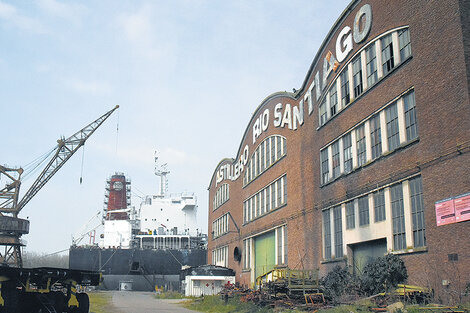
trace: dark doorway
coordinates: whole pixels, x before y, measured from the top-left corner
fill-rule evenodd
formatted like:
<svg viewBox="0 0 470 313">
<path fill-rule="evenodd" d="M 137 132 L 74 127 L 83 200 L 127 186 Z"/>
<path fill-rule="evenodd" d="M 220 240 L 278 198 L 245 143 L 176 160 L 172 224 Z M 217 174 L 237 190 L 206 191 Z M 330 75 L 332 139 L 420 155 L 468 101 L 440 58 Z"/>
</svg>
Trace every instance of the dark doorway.
<svg viewBox="0 0 470 313">
<path fill-rule="evenodd" d="M 353 244 L 349 246 L 352 252 L 353 273 L 358 274 L 362 273 L 364 266 L 372 261 L 377 258 L 384 256 L 387 252 L 387 243 L 385 238 L 381 239 Z"/>
</svg>

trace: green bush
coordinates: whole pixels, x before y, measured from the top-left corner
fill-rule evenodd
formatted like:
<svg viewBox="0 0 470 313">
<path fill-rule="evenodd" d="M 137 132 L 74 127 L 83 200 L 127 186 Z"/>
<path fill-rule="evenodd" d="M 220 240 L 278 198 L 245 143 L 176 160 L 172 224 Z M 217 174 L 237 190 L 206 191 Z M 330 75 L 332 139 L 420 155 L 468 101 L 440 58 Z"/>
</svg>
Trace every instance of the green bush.
<svg viewBox="0 0 470 313">
<path fill-rule="evenodd" d="M 361 276 L 357 277 L 351 274 L 348 268 L 344 268 L 337 266 L 324 277 L 322 278 L 320 283 L 323 286 L 325 298 L 334 304 L 339 303 L 342 295 L 349 294 L 361 294 L 370 296 L 382 292 L 389 291 L 397 286 L 397 284 L 405 282 L 408 276 L 406 268 L 403 261 L 397 256 L 392 254 L 388 254 L 383 257 L 379 257 L 372 262 L 367 264 L 364 268 Z"/>
<path fill-rule="evenodd" d="M 338 265 L 324 277 L 322 278 L 321 283 L 324 289 L 324 294 L 326 299 L 331 302 L 335 304 L 339 302 L 341 296 L 346 293 L 350 292 L 354 282 L 354 277 L 350 273 L 347 268 L 343 268 Z"/>
<path fill-rule="evenodd" d="M 369 295 L 373 295 L 382 292 L 390 291 L 400 283 L 404 283 L 408 277 L 407 270 L 403 261 L 397 255 L 391 254 L 387 254 L 386 256 L 375 259 L 373 262 L 367 264 L 364 268 L 361 278 L 361 289 L 364 294 Z"/>
</svg>

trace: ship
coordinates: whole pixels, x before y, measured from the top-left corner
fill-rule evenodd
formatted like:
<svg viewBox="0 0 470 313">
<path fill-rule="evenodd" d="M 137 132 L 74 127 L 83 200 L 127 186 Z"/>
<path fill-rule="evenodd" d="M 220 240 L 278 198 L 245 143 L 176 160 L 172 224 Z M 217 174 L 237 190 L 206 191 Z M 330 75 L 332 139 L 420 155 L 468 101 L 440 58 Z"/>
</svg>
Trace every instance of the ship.
<svg viewBox="0 0 470 313">
<path fill-rule="evenodd" d="M 131 181 L 122 173 L 116 172 L 106 180 L 104 208 L 102 216 L 103 232 L 98 243 L 85 245 L 72 244 L 69 251 L 69 269 L 100 271 L 104 277 L 100 288 L 108 290 L 128 289 L 146 291 L 152 291 L 156 288 L 170 290 L 180 290 L 180 275 L 182 268 L 203 265 L 207 263 L 207 235 L 197 226 L 197 198 L 194 193 L 167 194 L 168 187 L 166 176 L 169 172 L 166 168 L 154 171 L 161 178 L 159 194 L 142 197 L 142 201 L 137 209 L 131 205 Z"/>
</svg>

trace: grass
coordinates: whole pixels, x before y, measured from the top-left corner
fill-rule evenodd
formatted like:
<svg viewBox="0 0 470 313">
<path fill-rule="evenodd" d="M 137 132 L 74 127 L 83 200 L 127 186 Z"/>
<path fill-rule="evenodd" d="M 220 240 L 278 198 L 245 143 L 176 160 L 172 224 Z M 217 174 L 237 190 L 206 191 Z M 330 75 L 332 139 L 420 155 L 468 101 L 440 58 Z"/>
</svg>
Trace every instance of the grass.
<svg viewBox="0 0 470 313">
<path fill-rule="evenodd" d="M 111 295 L 110 293 L 98 292 L 88 292 L 89 297 L 90 301 L 90 312 L 97 313 L 108 313 L 113 312 L 110 310 L 111 304 Z"/>
<path fill-rule="evenodd" d="M 184 297 L 184 295 L 178 292 L 174 291 L 167 291 L 155 295 L 155 298 L 158 299 L 183 299 Z"/>
<path fill-rule="evenodd" d="M 321 309 L 317 312 L 320 313 L 352 313 L 350 312 L 356 313 L 365 312 L 369 312 L 369 308 L 367 306 L 357 305 L 341 305 L 331 308 L 325 309 Z"/>
<path fill-rule="evenodd" d="M 240 298 L 238 297 L 229 298 L 228 302 L 226 305 L 220 295 L 216 295 L 214 296 L 205 296 L 202 298 L 195 298 L 185 303 L 184 306 L 189 309 L 207 313 L 229 313 L 233 312 L 246 313 L 270 313 L 275 311 L 269 308 L 264 307 L 260 307 L 252 303 L 248 302 L 249 303 L 240 302 Z"/>
</svg>

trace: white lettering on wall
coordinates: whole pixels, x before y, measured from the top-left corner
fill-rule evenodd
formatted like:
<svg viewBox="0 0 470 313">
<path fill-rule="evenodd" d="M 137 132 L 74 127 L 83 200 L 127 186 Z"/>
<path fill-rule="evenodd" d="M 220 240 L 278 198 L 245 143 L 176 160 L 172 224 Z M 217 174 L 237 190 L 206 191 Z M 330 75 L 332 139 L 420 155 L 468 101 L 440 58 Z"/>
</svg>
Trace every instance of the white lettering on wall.
<svg viewBox="0 0 470 313">
<path fill-rule="evenodd" d="M 287 103 L 285 108 L 283 118 L 280 126 L 284 128 L 287 123 L 289 129 L 292 129 L 292 122 L 291 105 L 288 103 Z"/>
<path fill-rule="evenodd" d="M 302 100 L 299 105 L 300 106 L 294 106 L 293 109 L 293 129 L 297 131 L 298 125 L 300 126 L 303 125 L 304 119 L 304 101 Z"/>
<path fill-rule="evenodd" d="M 364 4 L 358 11 L 355 16 L 353 30 L 349 26 L 345 26 L 338 35 L 335 48 L 336 56 L 330 51 L 327 52 L 323 62 L 321 82 L 320 79 L 320 71 L 316 72 L 306 95 L 297 107 L 288 103 L 284 104 L 280 103 L 275 105 L 273 115 L 273 126 L 297 130 L 304 122 L 304 103 L 308 100 L 308 111 L 309 115 L 313 113 L 314 108 L 313 104 L 314 94 L 317 102 L 320 98 L 323 91 L 326 87 L 331 73 L 336 71 L 339 66 L 347 57 L 353 49 L 353 41 L 357 44 L 365 40 L 371 31 L 372 23 L 372 10 L 370 4 Z M 222 164 L 216 174 L 216 185 L 225 179 L 237 180 L 240 176 L 247 164 L 249 157 L 249 147 L 246 145 L 240 158 L 232 164 Z M 253 121 L 252 134 L 252 142 L 255 143 L 262 133 L 267 131 L 270 123 L 270 110 L 266 109 Z"/>
<path fill-rule="evenodd" d="M 338 36 L 336 43 L 336 54 L 338 62 L 343 62 L 351 51 L 352 51 L 353 47 L 352 37 L 351 32 L 350 34 L 351 28 L 347 26 L 343 28 Z"/>
<path fill-rule="evenodd" d="M 363 41 L 368 35 L 371 29 L 372 23 L 372 10 L 370 5 L 368 4 L 363 5 L 358 12 L 355 17 L 354 24 L 354 29 L 353 36 L 355 43 L 359 43 Z M 360 28 L 361 21 L 363 21 L 363 27 L 362 31 L 358 28 Z M 361 18 L 364 16 L 364 19 Z"/>
<path fill-rule="evenodd" d="M 265 109 L 263 113 L 259 115 L 259 116 L 255 121 L 253 125 L 253 129 L 252 133 L 253 137 L 253 143 L 255 143 L 256 139 L 260 136 L 262 132 L 266 131 L 268 129 L 269 121 L 269 109 Z"/>
<path fill-rule="evenodd" d="M 219 169 L 216 173 L 216 186 L 225 179 L 229 179 L 233 181 L 239 178 L 245 167 L 248 161 L 249 155 L 249 148 L 247 144 L 244 148 L 243 153 L 238 160 L 233 164 L 228 163 L 221 165 Z"/>
<path fill-rule="evenodd" d="M 327 51 L 326 55 L 323 61 L 322 74 L 322 79 L 320 85 L 320 71 L 317 71 L 314 76 L 312 83 L 309 88 L 308 92 L 310 95 L 311 100 L 313 103 L 313 92 L 315 89 L 315 96 L 317 103 L 320 98 L 324 89 L 326 88 L 328 79 L 333 71 L 336 71 L 342 61 L 343 62 L 353 50 L 353 38 L 355 43 L 359 43 L 366 39 L 372 27 L 372 10 L 370 4 L 366 4 L 361 7 L 355 16 L 353 30 L 349 26 L 345 26 L 339 33 L 336 39 L 336 43 L 335 47 L 336 57 L 331 51 Z M 314 106 L 309 103 L 309 114 L 312 114 Z"/>
<path fill-rule="evenodd" d="M 275 106 L 274 111 L 274 125 L 275 127 L 279 127 L 281 126 L 282 112 L 281 114 L 282 107 L 282 103 L 279 103 Z"/>
<path fill-rule="evenodd" d="M 327 84 L 327 80 L 332 71 L 336 71 L 339 65 L 339 63 L 331 52 L 329 50 L 324 60 L 323 69 L 322 89 L 324 89 L 325 88 Z"/>
</svg>

